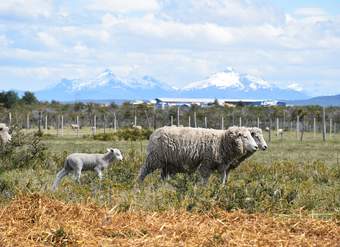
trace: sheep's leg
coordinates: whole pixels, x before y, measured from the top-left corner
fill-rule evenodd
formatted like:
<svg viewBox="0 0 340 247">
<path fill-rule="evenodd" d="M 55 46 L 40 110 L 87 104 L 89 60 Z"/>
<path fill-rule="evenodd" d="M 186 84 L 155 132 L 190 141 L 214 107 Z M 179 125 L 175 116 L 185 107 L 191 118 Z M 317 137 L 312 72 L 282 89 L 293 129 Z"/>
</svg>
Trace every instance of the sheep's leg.
<svg viewBox="0 0 340 247">
<path fill-rule="evenodd" d="M 56 178 L 52 186 L 52 191 L 55 191 L 63 177 L 67 175 L 68 175 L 68 171 L 64 168 L 62 169 L 57 173 Z"/>
<path fill-rule="evenodd" d="M 151 156 L 148 156 L 144 164 L 140 169 L 139 173 L 138 178 L 137 177 L 138 182 L 143 182 L 146 176 L 151 173 L 158 168 L 160 168 L 160 166 L 158 166 L 158 162 L 154 161 Z"/>
<path fill-rule="evenodd" d="M 81 184 L 80 180 L 81 174 L 81 169 L 77 169 L 75 172 L 76 180 L 78 184 Z"/>
<path fill-rule="evenodd" d="M 219 165 L 218 167 L 218 171 L 219 171 L 221 175 L 222 185 L 224 186 L 226 183 L 227 182 L 229 173 L 231 169 L 231 165 L 230 164 L 228 165 Z"/>
<path fill-rule="evenodd" d="M 95 167 L 94 169 L 97 174 L 100 181 L 102 180 L 103 176 L 102 171 L 99 167 Z"/>
<path fill-rule="evenodd" d="M 161 178 L 164 182 L 164 180 L 167 180 L 172 179 L 170 178 L 176 174 L 176 171 L 174 171 L 174 167 L 173 166 L 165 165 L 166 166 L 162 168 L 161 171 Z"/>
<path fill-rule="evenodd" d="M 210 166 L 207 164 L 201 164 L 198 169 L 199 172 L 201 176 L 202 180 L 203 181 L 201 181 L 203 185 L 206 185 L 207 184 L 212 171 L 211 170 Z"/>
</svg>

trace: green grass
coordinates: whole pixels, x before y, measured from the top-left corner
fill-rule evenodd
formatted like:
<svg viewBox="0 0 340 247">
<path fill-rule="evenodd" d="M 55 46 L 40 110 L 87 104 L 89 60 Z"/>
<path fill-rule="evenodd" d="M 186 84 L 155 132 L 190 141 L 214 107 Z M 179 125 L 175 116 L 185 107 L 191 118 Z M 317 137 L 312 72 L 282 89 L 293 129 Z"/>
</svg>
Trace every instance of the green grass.
<svg viewBox="0 0 340 247">
<path fill-rule="evenodd" d="M 95 202 L 99 204 L 117 208 L 122 211 L 138 209 L 158 211 L 173 208 L 184 208 L 190 211 L 194 210 L 200 211 L 211 210 L 215 207 L 231 210 L 243 209 L 249 212 L 268 212 L 277 214 L 288 214 L 302 211 L 322 217 L 340 217 L 340 168 L 338 157 L 340 150 L 340 135 L 333 136 L 323 143 L 319 134 L 315 139 L 311 133 L 305 133 L 305 138 L 302 143 L 296 138 L 295 133 L 285 133 L 283 140 L 273 135 L 267 151 L 259 151 L 231 173 L 226 187 L 221 186 L 218 174 L 214 174 L 206 187 L 201 186 L 197 175 L 190 176 L 181 174 L 166 182 L 161 182 L 159 178 L 159 170 L 147 178 L 142 186 L 136 186 L 135 181 L 139 169 L 144 160 L 147 141 L 99 141 L 88 138 L 76 137 L 72 134 L 66 134 L 62 137 L 49 136 L 43 138 L 43 143 L 48 147 L 46 158 L 38 166 L 17 168 L 7 165 L 0 168 L 0 201 L 5 203 L 18 193 L 39 192 L 69 202 Z M 94 172 L 84 172 L 81 178 L 82 185 L 78 185 L 71 176 L 65 178 L 56 193 L 50 193 L 50 187 L 67 154 L 74 152 L 104 152 L 107 147 L 115 147 L 121 149 L 125 158 L 123 162 L 114 164 L 107 171 L 100 187 Z"/>
</svg>

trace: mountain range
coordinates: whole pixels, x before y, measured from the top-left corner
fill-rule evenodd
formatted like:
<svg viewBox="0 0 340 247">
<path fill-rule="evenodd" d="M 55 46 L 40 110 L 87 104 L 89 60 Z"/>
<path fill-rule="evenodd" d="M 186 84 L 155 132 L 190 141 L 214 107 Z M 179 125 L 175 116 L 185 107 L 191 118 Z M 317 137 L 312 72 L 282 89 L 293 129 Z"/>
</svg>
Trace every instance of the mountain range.
<svg viewBox="0 0 340 247">
<path fill-rule="evenodd" d="M 181 88 L 176 88 L 147 75 L 138 78 L 134 77 L 120 77 L 116 75 L 108 68 L 90 80 L 76 79 L 63 79 L 58 83 L 51 87 L 40 91 L 35 92 L 37 96 L 40 100 L 79 101 L 87 100 L 120 99 L 130 100 L 139 99 L 144 99 L 148 100 L 156 98 L 165 97 L 208 98 L 259 99 L 274 99 L 297 100 L 307 99 L 307 95 L 295 84 L 289 86 L 283 89 L 263 79 L 251 75 L 239 73 L 229 67 L 226 70 L 215 73 L 202 80 L 192 82 Z"/>
</svg>

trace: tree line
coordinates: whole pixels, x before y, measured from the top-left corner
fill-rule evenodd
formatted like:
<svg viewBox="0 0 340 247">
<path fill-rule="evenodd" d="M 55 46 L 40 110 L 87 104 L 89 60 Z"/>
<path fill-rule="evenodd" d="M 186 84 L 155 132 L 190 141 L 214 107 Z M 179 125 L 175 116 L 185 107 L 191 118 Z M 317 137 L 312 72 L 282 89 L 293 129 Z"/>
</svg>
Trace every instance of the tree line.
<svg viewBox="0 0 340 247">
<path fill-rule="evenodd" d="M 270 126 L 274 128 L 278 119 L 280 122 L 280 128 L 288 128 L 296 124 L 297 117 L 301 123 L 306 123 L 306 127 L 311 126 L 314 120 L 320 123 L 322 120 L 322 107 L 318 106 L 271 106 L 267 107 L 249 106 L 238 106 L 234 107 L 222 106 L 215 102 L 205 107 L 194 105 L 190 106 L 170 107 L 163 109 L 159 109 L 149 104 L 135 104 L 127 101 L 120 105 L 113 103 L 107 104 L 76 102 L 72 103 L 61 103 L 54 100 L 49 102 L 43 101 L 39 101 L 32 92 L 25 92 L 20 98 L 15 91 L 0 92 L 0 121 L 8 123 L 10 114 L 12 123 L 23 127 L 27 126 L 28 119 L 32 127 L 37 126 L 40 117 L 48 116 L 49 125 L 55 126 L 58 122 L 58 118 L 62 115 L 66 126 L 79 120 L 81 126 L 94 126 L 94 120 L 99 128 L 106 127 L 113 127 L 116 118 L 118 127 L 130 127 L 135 124 L 147 128 L 155 128 L 171 124 L 187 126 L 192 126 L 214 128 L 218 129 L 224 126 L 239 125 L 241 120 L 241 124 L 247 126 L 256 126 L 259 120 L 262 127 Z M 340 123 L 340 107 L 326 107 L 326 119 L 328 123 L 331 118 L 334 123 Z"/>
</svg>

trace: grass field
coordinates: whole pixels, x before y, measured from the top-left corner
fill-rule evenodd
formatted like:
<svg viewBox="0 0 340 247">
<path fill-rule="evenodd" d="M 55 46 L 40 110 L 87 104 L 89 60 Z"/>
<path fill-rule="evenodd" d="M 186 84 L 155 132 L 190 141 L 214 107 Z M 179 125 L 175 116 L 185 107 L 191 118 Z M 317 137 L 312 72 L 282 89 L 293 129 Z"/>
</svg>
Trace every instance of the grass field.
<svg viewBox="0 0 340 247">
<path fill-rule="evenodd" d="M 92 245 L 96 238 L 100 239 L 102 247 L 114 243 L 118 245 L 156 245 L 160 246 L 189 245 L 215 246 L 220 245 L 284 245 L 328 245 L 333 246 L 340 241 L 340 135 L 334 135 L 322 143 L 320 133 L 314 138 L 312 133 L 305 133 L 303 142 L 298 141 L 295 133 L 285 133 L 282 140 L 273 134 L 268 151 L 257 153 L 238 168 L 232 171 L 226 187 L 221 187 L 218 174 L 214 174 L 206 187 L 199 185 L 197 175 L 191 176 L 180 174 L 166 182 L 160 182 L 158 171 L 148 177 L 142 186 L 135 186 L 136 176 L 145 156 L 147 141 L 97 141 L 90 138 L 76 137 L 72 130 L 65 130 L 63 138 L 50 133 L 41 140 L 47 146 L 43 158 L 31 165 L 20 167 L 10 161 L 0 164 L 0 244 L 11 246 L 9 242 L 15 240 L 18 245 L 25 240 L 34 245 Z M 50 187 L 67 154 L 74 152 L 104 152 L 107 147 L 115 147 L 123 150 L 124 162 L 114 164 L 108 170 L 100 188 L 94 172 L 83 173 L 80 186 L 72 177 L 65 177 L 57 192 L 51 194 Z M 88 135 L 91 130 L 82 130 Z M 110 223 L 103 223 L 107 217 Z M 97 217 L 91 218 L 91 212 Z"/>
</svg>

